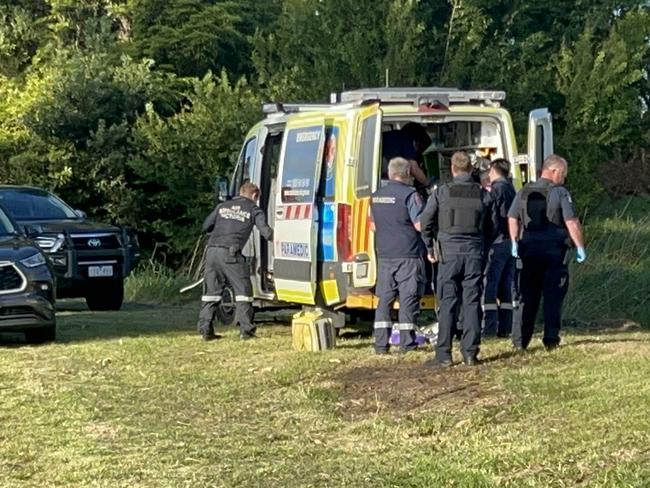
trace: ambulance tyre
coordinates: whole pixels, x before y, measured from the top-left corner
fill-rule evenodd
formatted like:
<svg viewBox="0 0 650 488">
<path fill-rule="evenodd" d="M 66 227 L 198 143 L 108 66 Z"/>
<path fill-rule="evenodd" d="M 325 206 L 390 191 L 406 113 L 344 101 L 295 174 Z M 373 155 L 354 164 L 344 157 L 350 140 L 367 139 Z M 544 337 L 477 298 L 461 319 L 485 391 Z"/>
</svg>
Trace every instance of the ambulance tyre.
<svg viewBox="0 0 650 488">
<path fill-rule="evenodd" d="M 221 301 L 220 301 L 216 311 L 216 318 L 223 326 L 232 326 L 236 324 L 235 315 L 235 296 L 233 288 L 228 284 L 226 284 L 223 291 Z"/>
</svg>

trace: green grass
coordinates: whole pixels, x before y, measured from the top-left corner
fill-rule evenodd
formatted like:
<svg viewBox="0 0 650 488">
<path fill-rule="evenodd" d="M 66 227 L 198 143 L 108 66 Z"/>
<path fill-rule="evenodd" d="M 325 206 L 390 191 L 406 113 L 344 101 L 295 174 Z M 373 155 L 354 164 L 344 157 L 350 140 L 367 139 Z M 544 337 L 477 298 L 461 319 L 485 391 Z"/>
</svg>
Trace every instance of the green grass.
<svg viewBox="0 0 650 488">
<path fill-rule="evenodd" d="M 617 202 L 599 211 L 599 217 L 594 219 L 588 218 L 585 228 L 588 256 L 588 260 L 582 264 L 572 264 L 570 274 L 571 286 L 565 305 L 565 317 L 582 322 L 606 319 L 622 319 L 633 320 L 650 328 L 650 198 L 636 198 Z"/>
<path fill-rule="evenodd" d="M 183 294 L 178 293 L 180 289 L 196 281 L 185 272 L 178 272 L 160 264 L 159 263 L 142 263 L 125 281 L 125 300 L 139 303 L 177 305 L 194 301 L 200 296 L 201 286 Z"/>
<path fill-rule="evenodd" d="M 225 330 L 223 340 L 203 344 L 195 333 L 197 304 L 180 307 L 129 306 L 120 313 L 90 313 L 80 305 L 59 315 L 59 343 L 36 347 L 17 344 L 11 337 L 0 346 L 0 486 L 5 487 L 312 487 L 417 487 L 446 486 L 477 487 L 650 486 L 650 361 L 650 335 L 644 331 L 601 330 L 594 334 L 570 328 L 560 349 L 547 354 L 535 339 L 533 350 L 525 356 L 513 356 L 506 342 L 486 342 L 481 355 L 490 361 L 473 371 L 460 365 L 442 373 L 424 371 L 421 364 L 428 354 L 417 352 L 404 358 L 372 356 L 370 338 L 353 336 L 340 341 L 337 349 L 320 354 L 291 351 L 289 327 L 278 325 L 262 326 L 259 341 L 239 342 L 234 329 Z"/>
</svg>

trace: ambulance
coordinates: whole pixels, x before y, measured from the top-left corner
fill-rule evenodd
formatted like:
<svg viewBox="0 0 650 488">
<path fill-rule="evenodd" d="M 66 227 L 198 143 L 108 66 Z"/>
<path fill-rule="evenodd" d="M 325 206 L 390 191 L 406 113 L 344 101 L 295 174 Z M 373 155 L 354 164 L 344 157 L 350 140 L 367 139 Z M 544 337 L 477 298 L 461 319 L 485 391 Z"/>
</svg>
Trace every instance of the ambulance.
<svg viewBox="0 0 650 488">
<path fill-rule="evenodd" d="M 505 158 L 512 162 L 512 177 L 516 187 L 536 178 L 544 158 L 553 152 L 552 115 L 544 108 L 530 111 L 526 153 L 519 154 L 510 113 L 502 106 L 506 94 L 501 91 L 466 91 L 450 88 L 390 88 L 351 90 L 333 95 L 328 104 L 298 104 L 270 103 L 263 106 L 265 118 L 252 127 L 246 137 L 232 177 L 220 181 L 222 199 L 236 195 L 241 184 L 250 180 L 261 188 L 260 203 L 274 232 L 273 242 L 268 242 L 255 230 L 243 251 L 249 258 L 256 307 L 299 306 L 315 320 L 325 317 L 336 327 L 344 326 L 346 317 L 371 317 L 378 300 L 373 293 L 376 277 L 375 237 L 369 221 L 370 196 L 382 182 L 382 134 L 414 122 L 423 126 L 432 142 L 422 155 L 428 176 L 441 183 L 450 180 L 450 158 L 455 151 L 464 150 L 473 158 Z M 233 292 L 226 287 L 218 315 L 225 324 L 234 320 Z M 422 309 L 433 309 L 435 298 L 430 294 L 421 298 Z"/>
</svg>

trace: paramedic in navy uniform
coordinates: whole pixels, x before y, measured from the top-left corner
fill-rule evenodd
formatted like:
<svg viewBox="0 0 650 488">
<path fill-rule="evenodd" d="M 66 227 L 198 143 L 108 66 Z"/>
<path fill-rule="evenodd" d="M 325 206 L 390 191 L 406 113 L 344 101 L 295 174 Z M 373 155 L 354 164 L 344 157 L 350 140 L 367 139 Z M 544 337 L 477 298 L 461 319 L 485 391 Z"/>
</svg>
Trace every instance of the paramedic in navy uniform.
<svg viewBox="0 0 650 488">
<path fill-rule="evenodd" d="M 389 182 L 371 196 L 371 210 L 375 233 L 375 244 L 378 260 L 378 269 L 376 289 L 378 300 L 374 323 L 375 343 L 375 353 L 380 354 L 388 353 L 390 336 L 392 331 L 391 311 L 394 300 L 399 297 L 399 311 L 400 351 L 405 352 L 415 348 L 415 319 L 419 312 L 419 303 L 424 265 L 419 228 L 419 217 L 423 204 L 422 200 L 411 183 L 410 168 L 411 163 L 404 158 L 398 157 L 390 160 L 388 167 Z"/>
<path fill-rule="evenodd" d="M 511 249 L 508 225 L 508 212 L 515 197 L 516 192 L 513 185 L 508 179 L 510 171 L 510 163 L 504 159 L 496 159 L 490 163 L 489 170 L 490 192 L 498 222 L 495 241 L 490 246 L 487 258 L 484 298 L 484 324 L 483 336 L 509 337 L 512 329 L 512 318 L 513 302 L 512 291 L 515 272 L 515 262 L 511 255 Z"/>
<path fill-rule="evenodd" d="M 493 209 L 489 195 L 471 176 L 472 167 L 469 156 L 463 152 L 455 152 L 451 159 L 452 181 L 437 188 L 430 197 L 421 215 L 422 237 L 427 247 L 430 262 L 439 262 L 437 296 L 439 303 L 439 331 L 435 358 L 425 364 L 435 368 L 452 366 L 452 335 L 458 319 L 460 300 L 462 309 L 462 334 L 460 347 L 464 363 L 472 366 L 478 364 L 477 355 L 479 351 L 481 328 L 481 297 L 483 262 L 483 251 L 486 240 L 490 242 L 492 236 L 484 236 L 496 227 Z M 439 252 L 433 250 L 438 247 Z"/>
<path fill-rule="evenodd" d="M 258 228 L 262 236 L 269 241 L 272 237 L 272 229 L 267 225 L 264 213 L 255 203 L 259 197 L 260 190 L 255 184 L 248 182 L 241 186 L 239 196 L 218 205 L 203 223 L 203 231 L 210 234 L 206 252 L 204 283 L 204 291 L 198 325 L 199 331 L 203 339 L 207 341 L 215 338 L 213 323 L 217 305 L 221 299 L 224 283 L 227 279 L 234 291 L 236 306 L 236 319 L 240 327 L 240 339 L 245 340 L 255 338 L 255 327 L 253 323 L 253 297 L 249 266 L 241 252 L 249 238 L 254 225 Z"/>
<path fill-rule="evenodd" d="M 522 266 L 519 281 L 520 302 L 513 325 L 513 344 L 516 350 L 526 350 L 533 334 L 535 320 L 542 295 L 544 303 L 544 327 L 543 344 L 549 350 L 559 345 L 562 303 L 568 288 L 568 252 L 569 236 L 577 248 L 577 263 L 583 263 L 586 258 L 582 228 L 568 190 L 563 186 L 568 170 L 566 161 L 558 155 L 550 155 L 544 160 L 541 176 L 537 181 L 529 183 L 518 192 L 508 213 L 512 257 L 521 258 Z"/>
</svg>

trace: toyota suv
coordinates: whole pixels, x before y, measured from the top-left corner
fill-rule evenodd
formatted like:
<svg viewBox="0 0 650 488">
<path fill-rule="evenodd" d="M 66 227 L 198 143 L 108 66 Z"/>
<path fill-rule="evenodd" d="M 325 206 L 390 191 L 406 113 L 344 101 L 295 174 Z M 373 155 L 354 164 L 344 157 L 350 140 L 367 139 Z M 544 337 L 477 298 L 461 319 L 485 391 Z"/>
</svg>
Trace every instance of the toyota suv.
<svg viewBox="0 0 650 488">
<path fill-rule="evenodd" d="M 0 203 L 5 207 L 15 220 L 49 257 L 55 272 L 57 283 L 57 298 L 84 297 L 90 310 L 119 310 L 123 302 L 125 280 L 139 260 L 140 253 L 136 234 L 133 230 L 95 222 L 88 220 L 84 212 L 72 208 L 56 196 L 42 189 L 22 186 L 0 186 Z"/>
</svg>

